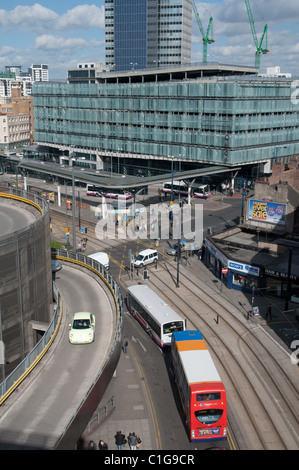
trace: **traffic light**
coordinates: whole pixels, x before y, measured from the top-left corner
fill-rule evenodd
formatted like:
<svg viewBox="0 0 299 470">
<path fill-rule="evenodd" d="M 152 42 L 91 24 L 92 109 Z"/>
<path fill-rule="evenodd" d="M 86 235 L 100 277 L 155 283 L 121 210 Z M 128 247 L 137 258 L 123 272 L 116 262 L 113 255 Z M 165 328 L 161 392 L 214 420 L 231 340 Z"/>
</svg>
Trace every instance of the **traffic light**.
<svg viewBox="0 0 299 470">
<path fill-rule="evenodd" d="M 148 274 L 148 270 L 147 269 L 143 269 L 143 280 L 146 280 L 150 278 L 150 276 Z"/>
</svg>

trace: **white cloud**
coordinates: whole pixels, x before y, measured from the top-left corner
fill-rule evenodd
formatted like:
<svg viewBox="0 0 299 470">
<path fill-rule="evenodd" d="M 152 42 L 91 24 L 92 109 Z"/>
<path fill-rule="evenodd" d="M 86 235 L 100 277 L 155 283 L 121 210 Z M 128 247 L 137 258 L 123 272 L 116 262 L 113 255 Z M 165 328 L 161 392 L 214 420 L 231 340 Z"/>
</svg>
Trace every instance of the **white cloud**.
<svg viewBox="0 0 299 470">
<path fill-rule="evenodd" d="M 72 54 L 76 50 L 84 49 L 88 48 L 89 50 L 102 47 L 104 45 L 104 41 L 96 41 L 94 40 L 88 41 L 82 38 L 68 38 L 60 37 L 52 35 L 43 35 L 35 38 L 35 50 L 39 50 L 40 52 L 45 51 L 48 53 L 51 51 L 59 53 L 59 54 L 66 53 Z"/>
<path fill-rule="evenodd" d="M 20 50 L 13 47 L 3 45 L 5 46 L 0 46 L 0 56 L 3 57 L 3 56 L 15 53 L 19 51 Z"/>
<path fill-rule="evenodd" d="M 51 23 L 55 22 L 57 20 L 58 16 L 55 12 L 39 4 L 35 4 L 32 6 L 17 6 L 14 10 L 8 11 L 4 10 L 0 10 L 0 26 L 2 26 L 4 30 L 8 30 L 12 28 L 19 27 L 25 30 L 29 30 L 40 31 L 41 28 L 44 28 Z"/>
<path fill-rule="evenodd" d="M 64 14 L 60 16 L 54 11 L 39 4 L 35 4 L 31 6 L 18 6 L 14 9 L 10 11 L 0 9 L 0 27 L 7 31 L 16 27 L 20 28 L 25 31 L 45 32 L 51 30 L 67 30 L 77 28 L 85 29 L 94 28 L 104 29 L 105 18 L 104 7 L 98 7 L 94 5 L 80 5 L 69 10 Z"/>
<path fill-rule="evenodd" d="M 62 49 L 71 49 L 71 50 L 84 48 L 88 46 L 88 42 L 84 39 L 80 38 L 67 38 L 59 37 L 51 35 L 43 35 L 35 38 L 35 48 L 38 49 L 47 51 L 52 50 L 61 52 Z"/>
<path fill-rule="evenodd" d="M 57 30 L 61 30 L 77 28 L 81 28 L 85 29 L 94 28 L 104 29 L 105 23 L 105 14 L 104 7 L 99 8 L 94 5 L 80 5 L 68 11 L 57 20 L 53 26 Z"/>
</svg>

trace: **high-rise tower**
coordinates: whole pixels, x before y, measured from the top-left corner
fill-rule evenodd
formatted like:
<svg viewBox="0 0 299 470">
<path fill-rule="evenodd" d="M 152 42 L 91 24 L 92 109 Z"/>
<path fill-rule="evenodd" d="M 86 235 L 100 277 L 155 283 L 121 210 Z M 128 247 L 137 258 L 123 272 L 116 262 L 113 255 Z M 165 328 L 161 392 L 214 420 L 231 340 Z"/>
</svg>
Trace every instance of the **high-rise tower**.
<svg viewBox="0 0 299 470">
<path fill-rule="evenodd" d="M 191 62 L 192 2 L 192 0 L 105 0 L 105 31 L 106 53 L 106 66 L 115 71 L 174 65 Z"/>
</svg>

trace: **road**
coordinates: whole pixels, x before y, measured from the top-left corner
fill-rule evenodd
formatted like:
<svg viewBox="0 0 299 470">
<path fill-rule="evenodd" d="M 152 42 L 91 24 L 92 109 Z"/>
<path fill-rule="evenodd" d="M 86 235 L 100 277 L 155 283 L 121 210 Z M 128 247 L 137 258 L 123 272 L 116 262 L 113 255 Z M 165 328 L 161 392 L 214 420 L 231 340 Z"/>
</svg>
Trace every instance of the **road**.
<svg viewBox="0 0 299 470">
<path fill-rule="evenodd" d="M 242 413 L 235 401 L 230 398 L 237 395 L 230 383 L 229 369 L 226 373 L 231 406 L 229 416 L 237 431 L 240 448 L 283 448 L 288 445 L 292 448 L 297 448 L 298 442 L 297 424 L 294 424 L 295 433 L 288 438 L 286 431 L 284 436 L 279 435 L 280 426 L 292 429 L 292 420 L 298 420 L 296 408 L 294 418 L 287 416 L 288 412 L 283 413 L 287 424 L 281 422 L 277 429 L 271 423 L 271 416 L 280 421 L 272 404 L 278 400 L 284 409 L 296 407 L 296 403 L 289 393 L 289 403 L 281 398 L 284 388 L 280 391 L 276 390 L 275 379 L 280 383 L 288 383 L 285 379 L 280 377 L 281 372 L 278 365 L 282 358 L 275 362 L 275 372 L 274 385 L 267 385 L 265 393 L 264 389 L 265 372 L 253 373 L 262 379 L 257 386 L 261 393 L 252 392 L 256 396 L 249 402 L 242 398 L 249 411 L 250 422 L 247 415 L 242 423 Z M 176 396 L 176 390 L 172 383 L 172 379 L 167 362 L 167 357 L 145 334 L 138 324 L 137 332 L 128 317 L 125 322 L 125 326 L 128 337 L 132 337 L 139 339 L 131 344 L 135 350 L 149 385 L 151 396 L 156 408 L 156 413 L 159 418 L 159 426 L 163 449 L 190 449 L 190 444 L 186 437 L 184 426 L 184 421 L 181 416 L 180 406 Z M 143 243 L 151 241 L 140 241 L 135 242 L 127 240 L 123 242 L 113 240 L 97 241 L 90 235 L 88 244 L 90 250 L 102 249 L 109 252 L 112 272 L 124 289 L 129 279 L 129 274 L 124 270 L 128 263 L 127 253 L 129 249 L 136 251 L 144 247 Z M 237 213 L 240 208 L 240 200 L 231 199 L 235 206 L 228 208 L 226 204 L 219 212 L 214 209 L 213 216 L 209 216 L 208 209 L 205 216 L 209 222 L 209 217 L 227 220 Z M 221 346 L 221 357 L 223 353 L 223 348 L 232 346 L 235 342 L 241 350 L 234 355 L 243 359 L 245 346 L 241 345 L 244 339 L 249 338 L 251 332 L 240 332 L 240 340 L 238 340 L 238 333 L 234 332 L 230 342 L 231 332 L 226 333 L 228 340 L 227 346 Z M 162 288 L 158 288 L 162 295 L 168 295 L 167 301 L 170 302 L 169 291 L 171 279 L 167 282 L 164 275 L 161 276 L 165 283 Z M 264 418 L 255 422 L 255 414 L 250 411 L 250 403 L 254 403 L 254 409 L 263 408 Z M 235 299 L 238 308 L 245 303 L 242 298 L 243 294 L 238 292 L 228 292 L 230 297 Z M 270 346 L 269 351 L 275 348 L 278 358 L 281 352 L 280 347 L 266 334 L 262 344 L 270 339 Z M 266 346 L 266 351 L 260 352 L 258 356 L 268 364 L 270 360 Z M 216 326 L 215 332 L 210 333 L 212 345 L 219 343 Z M 161 255 L 165 252 L 168 241 L 164 240 L 159 246 L 158 250 Z M 252 352 L 248 353 L 249 358 L 244 364 L 246 369 L 246 362 L 252 369 L 252 363 L 256 363 L 256 359 L 252 358 Z M 287 354 L 282 356 L 285 363 L 285 371 L 290 367 L 290 361 Z M 210 324 L 214 325 L 217 314 L 217 310 L 211 312 Z M 151 283 L 156 276 L 156 269 L 150 269 Z M 180 300 L 173 295 L 174 304 L 178 308 Z M 253 324 L 253 330 L 257 334 L 263 331 Z M 135 283 L 140 282 L 142 278 L 135 275 Z M 259 395 L 264 399 L 262 404 L 258 405 Z M 234 378 L 234 387 L 238 387 L 238 380 Z M 190 293 L 186 298 L 186 306 L 191 297 Z M 264 428 L 267 419 L 268 432 Z M 250 428 L 254 428 L 255 432 L 249 432 Z M 224 313 L 223 320 L 229 313 Z M 240 396 L 245 397 L 242 390 Z M 227 362 L 232 363 L 232 357 Z M 258 365 L 259 370 L 264 366 Z M 176 288 L 173 293 L 178 294 Z M 249 377 L 253 372 L 249 370 Z M 253 349 L 262 347 L 258 345 Z M 298 382 L 298 377 L 293 379 Z M 200 301 L 196 299 L 195 304 Z"/>
<path fill-rule="evenodd" d="M 128 337 L 141 339 L 139 341 L 132 343 L 142 367 L 146 374 L 147 381 L 150 385 L 150 392 L 156 408 L 156 412 L 159 417 L 159 425 L 162 438 L 162 448 L 173 449 L 193 449 L 199 446 L 192 447 L 187 439 L 175 389 L 169 369 L 167 354 L 163 353 L 149 338 L 139 325 L 135 325 L 132 319 L 128 317 L 125 322 L 125 331 Z M 109 252 L 111 263 L 111 271 L 115 278 L 119 280 L 120 285 L 125 289 L 124 278 L 128 278 L 129 273 L 125 274 L 125 267 L 128 263 L 127 253 L 129 248 L 138 251 L 146 241 L 124 243 L 114 240 L 97 241 L 90 231 L 88 249 L 91 252 L 103 250 Z M 204 227 L 226 225 L 227 221 L 238 218 L 240 214 L 241 202 L 240 198 L 226 198 L 224 202 L 211 200 L 204 203 Z M 159 247 L 162 252 L 169 242 L 165 240 Z M 214 332 L 212 338 L 212 345 L 214 340 Z M 248 333 L 241 335 L 247 337 Z M 73 300 L 67 298 L 67 302 Z M 266 442 L 266 446 L 271 445 Z"/>
<path fill-rule="evenodd" d="M 130 339 L 131 346 L 136 352 L 140 366 L 143 370 L 150 390 L 151 397 L 155 407 L 161 439 L 161 449 L 187 449 L 192 450 L 207 447 L 207 444 L 192 444 L 188 440 L 177 392 L 169 367 L 169 358 L 167 352 L 162 352 L 151 340 L 141 327 L 126 314 L 123 328 Z M 106 239 L 100 241 L 95 238 L 92 225 L 88 224 L 88 252 L 106 251 L 110 258 L 110 271 L 123 289 L 124 294 L 126 288 L 124 282 L 130 275 L 124 270 L 128 263 L 128 252 L 131 248 L 133 253 L 144 248 L 143 242 L 139 240 L 135 241 L 129 240 L 123 241 Z M 230 198 L 232 205 L 218 201 L 213 204 L 205 201 L 204 220 L 205 226 L 216 225 L 220 222 L 225 224 L 238 214 L 240 209 L 240 199 Z M 59 227 L 63 226 L 66 215 L 54 213 L 52 218 L 55 235 L 58 235 Z M 169 241 L 165 240 L 160 242 L 159 253 L 165 252 L 169 245 Z M 144 240 L 145 244 L 155 242 L 150 240 Z M 139 338 L 135 343 L 132 338 Z M 220 445 L 228 447 L 226 443 Z"/>
<path fill-rule="evenodd" d="M 161 445 L 161 449 L 174 450 L 202 450 L 213 445 L 210 443 L 191 443 L 188 438 L 187 430 L 185 427 L 185 419 L 182 410 L 176 384 L 171 371 L 171 362 L 169 349 L 162 351 L 129 313 L 125 318 L 124 327 L 125 335 L 129 338 L 131 347 L 138 358 L 139 366 L 146 375 L 146 379 L 150 392 L 150 396 L 153 403 L 155 412 L 157 419 L 157 426 L 160 437 Z M 229 448 L 228 442 L 222 440 L 219 446 Z"/>
</svg>

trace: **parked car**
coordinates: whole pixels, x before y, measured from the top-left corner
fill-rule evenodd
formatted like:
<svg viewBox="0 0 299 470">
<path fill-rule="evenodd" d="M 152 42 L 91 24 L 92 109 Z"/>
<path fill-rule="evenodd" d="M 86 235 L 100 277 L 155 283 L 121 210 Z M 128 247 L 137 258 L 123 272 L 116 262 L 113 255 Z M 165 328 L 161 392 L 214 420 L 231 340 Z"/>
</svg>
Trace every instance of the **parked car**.
<svg viewBox="0 0 299 470">
<path fill-rule="evenodd" d="M 188 252 L 192 254 L 196 253 L 197 252 L 202 248 L 202 244 L 198 243 L 195 238 L 195 236 L 187 241 L 185 240 L 180 240 L 181 246 L 181 253 L 184 252 Z M 174 256 L 176 256 L 178 249 L 178 243 L 176 243 L 170 247 L 167 251 L 167 254 Z"/>
<path fill-rule="evenodd" d="M 95 316 L 88 312 L 76 312 L 73 317 L 71 323 L 69 326 L 69 340 L 71 344 L 85 344 L 90 343 L 94 341 L 95 329 Z"/>
<path fill-rule="evenodd" d="M 178 251 L 179 244 L 178 243 L 174 243 L 167 251 L 167 254 L 174 256 L 176 256 L 176 255 Z M 186 250 L 186 244 L 185 240 L 181 240 L 180 242 L 181 246 L 181 253 Z"/>
</svg>

